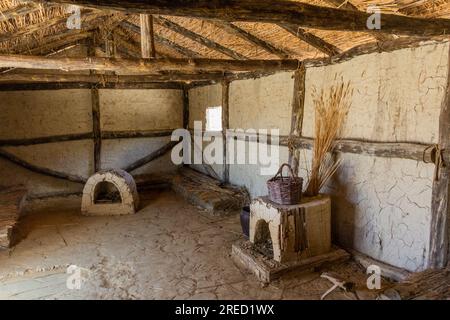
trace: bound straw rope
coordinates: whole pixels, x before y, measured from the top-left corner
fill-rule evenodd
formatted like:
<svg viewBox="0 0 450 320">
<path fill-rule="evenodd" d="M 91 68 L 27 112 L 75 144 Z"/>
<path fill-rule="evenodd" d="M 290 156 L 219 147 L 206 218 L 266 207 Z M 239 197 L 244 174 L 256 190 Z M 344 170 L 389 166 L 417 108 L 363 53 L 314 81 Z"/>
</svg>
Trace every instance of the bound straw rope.
<svg viewBox="0 0 450 320">
<path fill-rule="evenodd" d="M 428 162 L 425 158 L 427 151 L 431 150 L 431 154 L 435 153 L 434 154 L 434 162 L 435 166 L 434 175 L 434 181 L 438 181 L 439 179 L 440 171 L 443 166 L 444 168 L 444 162 L 443 151 L 439 145 L 440 144 L 433 144 L 435 145 L 431 145 L 424 149 L 423 154 L 423 162 L 427 163 L 431 163 L 433 162 Z M 433 156 L 432 159 L 433 161 Z"/>
</svg>

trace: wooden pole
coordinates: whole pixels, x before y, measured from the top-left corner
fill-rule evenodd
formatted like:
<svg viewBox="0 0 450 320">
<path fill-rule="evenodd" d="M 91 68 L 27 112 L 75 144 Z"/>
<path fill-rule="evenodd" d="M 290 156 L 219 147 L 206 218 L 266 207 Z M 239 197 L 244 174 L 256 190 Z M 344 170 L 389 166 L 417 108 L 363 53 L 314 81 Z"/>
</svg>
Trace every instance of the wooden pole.
<svg viewBox="0 0 450 320">
<path fill-rule="evenodd" d="M 438 178 L 434 180 L 432 188 L 431 219 L 431 232 L 428 265 L 429 268 L 442 268 L 446 266 L 448 261 L 449 237 L 449 229 L 450 209 L 449 196 L 450 190 L 449 186 L 450 182 L 450 162 L 444 158 L 444 166 L 440 168 Z M 441 150 L 445 151 L 450 149 L 450 51 L 449 53 L 448 74 L 446 92 L 441 108 L 441 112 L 439 122 L 439 145 Z"/>
<path fill-rule="evenodd" d="M 192 72 L 199 71 L 220 71 L 224 72 L 257 71 L 292 71 L 297 69 L 299 64 L 298 60 L 293 59 L 281 60 L 253 60 L 209 59 L 179 59 L 175 58 L 153 59 L 129 59 L 117 58 L 113 59 L 96 57 L 80 58 L 68 58 L 54 57 L 50 58 L 38 56 L 14 55 L 0 55 L 0 68 L 7 68 L 11 67 L 29 69 L 45 69 L 71 71 L 93 70 L 100 71 L 113 71 L 119 74 L 146 74 L 164 71 Z"/>
<path fill-rule="evenodd" d="M 224 168 L 223 171 L 223 181 L 228 184 L 229 180 L 229 164 L 227 160 L 227 156 L 228 152 L 227 147 L 227 131 L 229 128 L 229 89 L 230 85 L 228 81 L 223 81 L 222 84 L 222 125 L 223 147 L 223 164 Z"/>
<path fill-rule="evenodd" d="M 300 69 L 295 73 L 294 88 L 292 104 L 290 137 L 301 136 L 302 132 L 303 116 L 304 112 L 305 92 L 305 83 L 306 69 L 303 64 Z M 298 175 L 299 166 L 300 158 L 300 150 L 295 145 L 292 139 L 288 145 L 289 149 L 289 162 L 295 174 Z"/>
<path fill-rule="evenodd" d="M 156 58 L 155 41 L 154 37 L 153 20 L 153 15 L 140 14 L 140 21 L 141 29 L 140 27 L 141 40 L 141 44 L 142 58 Z"/>
</svg>

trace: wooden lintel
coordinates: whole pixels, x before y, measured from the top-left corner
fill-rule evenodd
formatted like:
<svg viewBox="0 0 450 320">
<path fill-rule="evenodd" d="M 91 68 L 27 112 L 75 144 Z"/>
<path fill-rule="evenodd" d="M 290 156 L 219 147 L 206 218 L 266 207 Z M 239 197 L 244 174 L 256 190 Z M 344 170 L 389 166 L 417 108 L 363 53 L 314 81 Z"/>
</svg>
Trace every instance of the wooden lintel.
<svg viewBox="0 0 450 320">
<path fill-rule="evenodd" d="M 47 83 L 16 83 L 0 84 L 0 91 L 20 91 L 43 90 L 55 90 L 78 89 L 90 89 L 94 88 L 103 89 L 167 89 L 181 90 L 183 88 L 184 82 L 152 82 L 136 83 L 138 82 L 130 83 L 100 83 L 94 84 L 90 83 L 70 82 L 65 83 L 57 82 L 49 82 Z M 194 81 L 193 84 L 198 83 Z"/>
<path fill-rule="evenodd" d="M 50 2 L 63 3 L 71 3 L 84 6 L 106 9 L 125 11 L 129 13 L 138 13 L 196 17 L 201 18 L 218 19 L 228 21 L 243 21 L 277 23 L 288 23 L 302 27 L 309 28 L 340 31 L 352 31 L 376 33 L 384 33 L 414 36 L 428 36 L 450 34 L 450 19 L 429 19 L 381 13 L 381 29 L 367 29 L 367 22 L 372 14 L 367 12 L 344 10 L 298 2 L 282 0 L 278 1 L 264 0 L 255 1 L 251 0 L 229 0 L 225 1 L 205 0 L 189 1 L 177 0 L 52 0 Z"/>
</svg>

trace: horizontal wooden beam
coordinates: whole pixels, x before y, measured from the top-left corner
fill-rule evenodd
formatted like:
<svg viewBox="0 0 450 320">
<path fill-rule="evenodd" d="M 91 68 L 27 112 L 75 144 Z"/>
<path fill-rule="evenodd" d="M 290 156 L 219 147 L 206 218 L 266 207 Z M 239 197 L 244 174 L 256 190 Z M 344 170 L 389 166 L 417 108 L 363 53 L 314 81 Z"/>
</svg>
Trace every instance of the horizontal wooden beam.
<svg viewBox="0 0 450 320">
<path fill-rule="evenodd" d="M 423 36 L 450 34 L 450 19 L 427 19 L 389 14 L 381 14 L 381 29 L 367 29 L 367 22 L 371 15 L 367 12 L 344 10 L 291 1 L 253 0 L 198 0 L 194 1 L 176 0 L 48 0 L 48 2 L 63 3 L 69 3 L 104 9 L 120 10 L 132 13 L 142 13 L 217 19 L 228 21 L 246 21 L 276 23 L 288 23 L 302 27 L 328 30 L 345 31 L 354 31 L 376 33 L 391 33 L 400 35 Z"/>
<path fill-rule="evenodd" d="M 300 63 L 296 60 L 233 60 L 211 59 L 175 59 L 171 58 L 159 59 L 120 59 L 92 57 L 84 58 L 47 58 L 39 56 L 11 55 L 0 55 L 0 68 L 7 68 L 11 67 L 29 69 L 48 69 L 70 71 L 83 71 L 87 70 L 106 71 L 113 71 L 119 74 L 144 74 L 153 73 L 161 71 L 174 71 L 185 72 L 208 71 L 238 72 L 241 71 L 281 71 L 296 70 Z"/>
<path fill-rule="evenodd" d="M 202 36 L 170 20 L 163 17 L 158 17 L 154 16 L 154 22 L 162 26 L 196 42 L 211 49 L 221 53 L 234 59 L 244 60 L 248 58 L 229 48 L 225 47 L 218 43 Z"/>
<path fill-rule="evenodd" d="M 68 82 L 91 83 L 106 84 L 112 84 L 116 85 L 121 84 L 144 83 L 166 82 L 185 81 L 210 80 L 220 80 L 224 78 L 224 73 L 217 72 L 209 73 L 183 73 L 173 72 L 148 75 L 121 75 L 117 76 L 105 74 L 85 74 L 63 73 L 42 73 L 44 72 L 34 73 L 27 72 L 21 73 L 14 73 L 10 72 L 8 73 L 0 74 L 0 83 L 10 83 L 14 82 L 21 83 L 38 83 L 57 82 L 64 83 Z"/>
<path fill-rule="evenodd" d="M 342 52 L 339 48 L 319 37 L 295 25 L 289 24 L 280 24 L 278 25 L 288 32 L 322 52 L 330 56 L 336 55 Z"/>
<path fill-rule="evenodd" d="M 49 82 L 47 83 L 14 83 L 0 84 L 0 91 L 20 91 L 43 90 L 55 90 L 78 89 L 91 89 L 95 87 L 102 89 L 171 89 L 182 90 L 184 83 L 182 82 L 163 82 L 141 83 L 115 83 L 111 82 L 107 83 L 97 83 L 97 84 L 78 82 Z"/>
<path fill-rule="evenodd" d="M 424 157 L 424 152 L 430 145 L 415 143 L 379 142 L 342 139 L 337 142 L 334 151 L 337 152 L 359 154 L 380 157 L 409 159 L 419 161 L 423 161 Z M 287 147 L 290 145 L 291 140 L 296 148 L 305 149 L 312 149 L 314 144 L 314 138 L 300 137 L 279 136 L 278 141 L 279 145 Z M 269 144 L 273 144 L 276 138 L 268 135 L 266 140 L 258 134 L 249 134 L 229 132 L 226 137 L 241 140 L 257 142 L 266 142 Z"/>
<path fill-rule="evenodd" d="M 88 132 L 86 133 L 71 134 L 48 136 L 31 138 L 9 139 L 4 139 L 0 140 L 0 147 L 13 146 L 25 146 L 59 142 L 76 141 L 82 140 L 93 139 L 93 132 Z M 139 130 L 117 131 L 102 131 L 101 134 L 102 139 L 123 139 L 142 138 L 163 137 L 170 136 L 175 129 L 174 127 L 173 129 L 155 130 Z"/>
<path fill-rule="evenodd" d="M 428 44 L 436 44 L 450 41 L 448 36 L 438 36 L 440 37 L 426 38 L 408 37 L 395 39 L 390 41 L 370 43 L 360 45 L 334 56 L 326 58 L 306 59 L 301 62 L 306 66 L 304 67 L 318 67 L 340 63 L 351 60 L 355 57 L 368 54 L 386 52 L 391 52 L 402 49 L 419 47 Z"/>
</svg>

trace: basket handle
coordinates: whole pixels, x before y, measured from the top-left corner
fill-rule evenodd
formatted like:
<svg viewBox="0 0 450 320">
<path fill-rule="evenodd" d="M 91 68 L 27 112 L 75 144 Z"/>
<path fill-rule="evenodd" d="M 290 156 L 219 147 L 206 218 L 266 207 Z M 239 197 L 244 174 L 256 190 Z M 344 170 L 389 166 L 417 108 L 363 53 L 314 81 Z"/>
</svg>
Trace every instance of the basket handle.
<svg viewBox="0 0 450 320">
<path fill-rule="evenodd" d="M 272 179 L 274 179 L 278 176 L 279 176 L 283 179 L 284 178 L 283 175 L 283 169 L 286 165 L 288 167 L 291 175 L 291 177 L 295 177 L 294 173 L 291 166 L 287 163 L 285 163 L 281 165 L 278 171 Z"/>
</svg>

